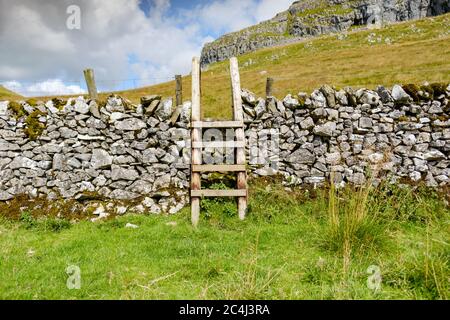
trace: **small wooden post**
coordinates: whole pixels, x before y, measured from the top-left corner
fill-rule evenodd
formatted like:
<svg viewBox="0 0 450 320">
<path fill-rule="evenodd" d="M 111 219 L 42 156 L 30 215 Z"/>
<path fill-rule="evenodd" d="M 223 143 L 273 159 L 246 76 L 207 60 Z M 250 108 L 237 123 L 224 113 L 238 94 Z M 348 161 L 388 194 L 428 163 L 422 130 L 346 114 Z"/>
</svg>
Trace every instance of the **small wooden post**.
<svg viewBox="0 0 450 320">
<path fill-rule="evenodd" d="M 233 109 L 234 121 L 243 121 L 243 111 L 241 94 L 240 77 L 237 57 L 232 57 L 230 60 L 230 68 L 232 87 Z M 247 197 L 238 197 L 238 213 L 241 220 L 245 219 L 247 208 Z M 246 160 L 245 153 L 245 143 L 244 147 L 240 147 L 236 149 L 236 164 L 241 165 L 245 165 Z M 247 185 L 246 172 L 238 172 L 237 177 L 237 189 L 247 189 Z M 244 128 L 238 128 L 235 130 L 236 134 L 236 140 L 239 142 L 245 142 L 245 135 Z"/>
<path fill-rule="evenodd" d="M 90 98 L 91 99 L 98 99 L 98 95 L 96 85 L 95 83 L 94 72 L 92 69 L 86 69 L 85 71 L 84 69 L 84 74 L 88 90 Z"/>
<path fill-rule="evenodd" d="M 274 79 L 269 77 L 268 76 L 266 83 L 266 98 L 271 97 L 272 97 L 272 91 Z"/>
<path fill-rule="evenodd" d="M 200 61 L 198 57 L 194 57 L 192 63 L 192 109 L 191 122 L 197 121 L 201 121 L 200 102 Z M 192 128 L 191 142 L 192 162 L 191 167 L 194 165 L 201 165 L 202 161 L 202 153 L 201 149 L 192 147 L 195 142 L 201 142 L 201 128 Z M 191 219 L 193 227 L 197 227 L 199 221 L 200 211 L 200 197 L 191 197 Z M 201 176 L 199 172 L 195 172 L 191 169 L 191 190 L 201 190 Z"/>
<path fill-rule="evenodd" d="M 176 82 L 176 106 L 179 106 L 183 104 L 182 97 L 182 77 L 181 75 L 177 75 L 175 76 Z"/>
</svg>

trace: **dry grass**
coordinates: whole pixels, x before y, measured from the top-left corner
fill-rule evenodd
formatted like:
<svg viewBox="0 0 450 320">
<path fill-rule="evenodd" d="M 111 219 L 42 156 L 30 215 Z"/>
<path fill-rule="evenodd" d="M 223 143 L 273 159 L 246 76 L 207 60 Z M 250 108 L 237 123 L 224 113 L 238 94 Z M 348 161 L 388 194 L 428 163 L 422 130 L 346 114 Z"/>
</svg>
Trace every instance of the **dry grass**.
<svg viewBox="0 0 450 320">
<path fill-rule="evenodd" d="M 0 85 L 0 100 L 17 100 L 22 98 L 22 96 L 7 89 Z"/>
<path fill-rule="evenodd" d="M 450 66 L 450 13 L 436 18 L 430 18 L 391 25 L 375 30 L 355 30 L 342 39 L 335 35 L 324 36 L 294 44 L 256 51 L 239 57 L 242 86 L 262 97 L 265 93 L 265 83 L 268 76 L 275 78 L 275 95 L 280 98 L 289 93 L 309 92 L 326 83 L 339 87 L 349 86 L 373 88 L 380 84 L 388 86 L 398 83 L 449 82 Z M 222 62 L 211 65 L 202 75 L 202 107 L 203 117 L 225 119 L 231 117 L 231 93 L 228 62 Z M 117 93 L 137 103 L 142 95 L 161 94 L 166 97 L 174 96 L 175 83 L 173 81 L 148 87 Z M 191 87 L 189 76 L 184 76 L 183 81 L 184 99 L 189 99 Z M 100 95 L 104 98 L 107 94 Z"/>
</svg>

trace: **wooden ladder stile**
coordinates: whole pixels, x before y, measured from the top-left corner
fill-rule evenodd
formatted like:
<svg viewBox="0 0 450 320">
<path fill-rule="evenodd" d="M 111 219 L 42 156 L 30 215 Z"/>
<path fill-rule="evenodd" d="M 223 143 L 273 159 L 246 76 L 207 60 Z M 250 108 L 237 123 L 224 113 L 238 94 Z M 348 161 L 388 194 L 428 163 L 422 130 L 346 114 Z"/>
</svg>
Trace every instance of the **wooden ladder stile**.
<svg viewBox="0 0 450 320">
<path fill-rule="evenodd" d="M 246 167 L 245 144 L 245 137 L 243 113 L 241 94 L 240 78 L 237 58 L 234 57 L 230 59 L 230 67 L 232 90 L 233 112 L 233 121 L 201 121 L 200 102 L 201 98 L 200 77 L 200 67 L 199 58 L 193 58 L 192 75 L 192 105 L 191 128 L 191 191 L 190 195 L 191 201 L 191 220 L 194 227 L 198 225 L 200 214 L 200 200 L 204 197 L 236 197 L 238 206 L 238 215 L 241 220 L 245 219 L 247 208 L 247 202 L 248 196 Z M 235 172 L 237 175 L 237 188 L 234 190 L 201 190 L 201 172 Z M 202 164 L 202 152 L 203 148 L 232 148 L 236 150 L 235 159 L 235 164 Z M 226 128 L 235 130 L 236 141 L 222 141 L 202 142 L 202 129 L 208 129 L 215 128 L 221 129 Z"/>
</svg>

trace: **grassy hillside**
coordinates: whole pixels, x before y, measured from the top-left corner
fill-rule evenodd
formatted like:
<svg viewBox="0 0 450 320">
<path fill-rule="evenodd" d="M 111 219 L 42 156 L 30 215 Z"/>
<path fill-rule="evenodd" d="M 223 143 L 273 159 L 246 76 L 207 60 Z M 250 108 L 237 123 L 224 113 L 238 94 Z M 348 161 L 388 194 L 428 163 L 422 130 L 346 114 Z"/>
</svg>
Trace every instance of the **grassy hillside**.
<svg viewBox="0 0 450 320">
<path fill-rule="evenodd" d="M 450 13 L 439 17 L 401 23 L 372 30 L 356 30 L 346 35 L 329 35 L 285 46 L 266 49 L 244 55 L 239 57 L 241 74 L 242 86 L 256 93 L 260 96 L 264 96 L 266 79 L 269 76 L 275 78 L 275 95 L 280 98 L 289 93 L 308 92 L 326 83 L 339 87 L 349 86 L 373 88 L 380 84 L 391 85 L 397 83 L 446 82 L 450 81 Z M 222 62 L 211 65 L 202 75 L 202 108 L 204 117 L 227 118 L 231 116 L 231 108 L 230 83 L 228 71 L 228 62 Z M 170 82 L 146 88 L 119 93 L 133 100 L 145 94 L 158 93 L 168 96 L 173 95 L 174 83 Z M 190 95 L 190 77 L 183 77 L 184 94 L 187 100 Z"/>
<path fill-rule="evenodd" d="M 373 88 L 380 84 L 385 85 L 428 82 L 448 82 L 450 78 L 450 13 L 442 16 L 385 26 L 380 29 L 367 30 L 355 29 L 346 35 L 328 35 L 285 46 L 270 48 L 247 54 L 239 57 L 242 83 L 242 87 L 249 89 L 261 96 L 265 95 L 265 83 L 268 76 L 275 78 L 275 96 L 282 97 L 289 93 L 308 92 L 326 83 L 339 87 L 349 86 Z M 227 118 L 231 117 L 231 100 L 228 61 L 211 65 L 202 75 L 202 111 L 204 117 Z M 161 94 L 167 97 L 174 95 L 174 81 L 134 90 L 117 92 L 121 95 L 137 103 L 141 96 L 149 94 Z M 189 76 L 183 77 L 184 99 L 190 99 L 191 81 Z M 102 94 L 103 98 L 108 94 Z"/>
<path fill-rule="evenodd" d="M 259 182 L 251 186 L 249 219 L 238 221 L 234 200 L 202 200 L 202 220 L 198 231 L 191 228 L 188 207 L 175 216 L 155 215 L 129 215 L 96 223 L 85 221 L 73 225 L 65 218 L 38 218 L 25 211 L 18 221 L 0 216 L 0 299 L 446 299 L 450 297 L 449 285 L 448 208 L 434 191 L 396 188 L 365 189 L 358 192 L 349 189 L 332 192 L 324 190 L 308 191 L 295 189 L 288 192 L 279 184 Z M 66 285 L 68 279 L 67 266 L 78 266 L 81 273 L 81 290 L 69 290 Z M 125 228 L 126 223 L 138 225 L 137 229 Z"/>
<path fill-rule="evenodd" d="M 14 92 L 7 89 L 0 85 L 0 100 L 17 100 L 22 98 L 23 97 Z"/>
</svg>

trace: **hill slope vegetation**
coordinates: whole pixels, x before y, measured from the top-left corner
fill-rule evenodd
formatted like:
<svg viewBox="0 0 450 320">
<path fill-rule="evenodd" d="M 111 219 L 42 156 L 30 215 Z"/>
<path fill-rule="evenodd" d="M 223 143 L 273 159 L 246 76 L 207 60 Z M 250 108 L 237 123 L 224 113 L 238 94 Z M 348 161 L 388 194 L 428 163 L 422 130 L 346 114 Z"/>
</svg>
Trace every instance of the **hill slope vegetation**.
<svg viewBox="0 0 450 320">
<path fill-rule="evenodd" d="M 16 100 L 21 98 L 22 97 L 18 94 L 12 91 L 7 89 L 4 87 L 0 85 L 0 99 L 3 100 Z"/>
<path fill-rule="evenodd" d="M 448 82 L 450 78 L 450 13 L 438 17 L 428 18 L 385 26 L 379 29 L 364 30 L 356 29 L 351 32 L 320 37 L 293 44 L 265 49 L 239 56 L 242 87 L 250 90 L 260 96 L 264 96 L 267 76 L 275 78 L 274 93 L 279 99 L 290 93 L 295 94 L 301 91 L 309 92 L 327 83 L 339 88 L 347 86 L 373 88 L 379 85 L 390 86 L 396 84 L 421 83 L 425 81 L 432 82 Z M 220 118 L 231 118 L 231 104 L 229 71 L 228 60 L 210 65 L 202 74 L 202 107 L 203 117 Z M 134 90 L 119 92 L 119 94 L 136 102 L 140 96 L 148 94 L 161 94 L 165 96 L 174 96 L 174 81 Z M 190 99 L 191 79 L 187 75 L 183 80 L 184 99 Z"/>
<path fill-rule="evenodd" d="M 318 37 L 292 44 L 265 49 L 239 56 L 242 87 L 250 90 L 264 97 L 266 77 L 275 77 L 274 93 L 279 99 L 289 93 L 295 94 L 301 91 L 311 91 L 327 83 L 339 87 L 347 86 L 373 88 L 380 84 L 385 85 L 430 82 L 448 82 L 450 73 L 450 13 L 439 16 L 384 26 L 378 29 L 354 29 L 349 32 Z M 228 61 L 224 61 L 210 65 L 202 74 L 202 109 L 203 117 L 222 119 L 231 118 L 231 99 Z M 174 97 L 176 84 L 172 81 L 151 86 L 116 93 L 137 103 L 142 96 L 152 94 L 160 94 L 166 97 Z M 183 81 L 184 100 L 190 100 L 191 81 L 190 76 L 184 76 Z M 99 96 L 103 99 L 112 92 L 105 92 Z M 0 100 L 8 99 L 0 93 Z M 42 97 L 43 100 L 52 97 Z"/>
</svg>

